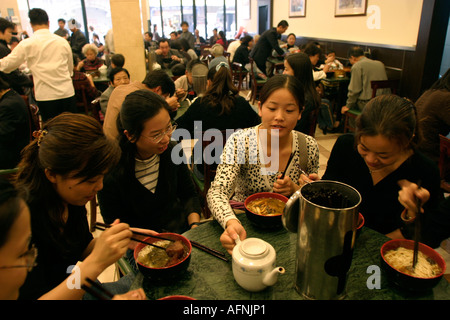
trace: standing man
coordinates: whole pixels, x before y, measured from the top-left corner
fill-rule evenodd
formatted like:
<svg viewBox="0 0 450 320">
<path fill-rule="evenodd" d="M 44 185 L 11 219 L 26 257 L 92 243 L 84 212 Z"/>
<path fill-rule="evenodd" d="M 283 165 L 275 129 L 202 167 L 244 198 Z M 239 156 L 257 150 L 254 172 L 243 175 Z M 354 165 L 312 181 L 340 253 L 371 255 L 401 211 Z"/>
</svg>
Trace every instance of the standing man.
<svg viewBox="0 0 450 320">
<path fill-rule="evenodd" d="M 354 45 L 354 47 L 350 48 L 348 54 L 349 61 L 352 65 L 350 82 L 348 88 L 348 92 L 346 106 L 341 107 L 341 112 L 344 113 L 350 109 L 354 109 L 362 111 L 364 107 L 371 98 L 372 94 L 371 81 L 384 80 L 388 80 L 384 64 L 382 62 L 370 59 L 364 56 L 364 52 L 362 48 Z"/>
<path fill-rule="evenodd" d="M 35 96 L 43 122 L 65 111 L 72 112 L 76 112 L 75 95 L 71 76 L 73 72 L 73 63 L 72 52 L 69 43 L 63 38 L 54 34 L 49 31 L 49 22 L 47 13 L 41 9 L 36 8 L 30 10 L 28 14 L 31 26 L 34 32 L 31 37 L 21 41 L 14 50 L 7 56 L 0 60 L 0 71 L 7 73 L 13 71 L 25 61 L 32 74 L 34 82 Z"/>
<path fill-rule="evenodd" d="M 59 28 L 53 33 L 60 36 L 66 39 L 66 41 L 69 37 L 69 32 L 65 27 L 66 22 L 64 19 L 60 18 L 59 20 L 58 18 L 58 22 Z"/>
<path fill-rule="evenodd" d="M 287 31 L 289 25 L 287 21 L 283 20 L 278 23 L 276 28 L 269 29 L 263 33 L 254 47 L 250 53 L 250 57 L 254 60 L 258 68 L 267 76 L 267 69 L 266 65 L 267 59 L 271 56 L 272 50 L 275 50 L 280 56 L 284 56 L 285 54 L 284 50 L 279 47 L 278 41 L 283 33 Z"/>
<path fill-rule="evenodd" d="M 68 27 L 72 32 L 72 34 L 70 38 L 70 45 L 72 49 L 72 52 L 76 54 L 80 57 L 80 60 L 83 60 L 85 57 L 82 51 L 83 46 L 88 43 L 88 42 L 84 34 L 83 34 L 80 29 L 79 31 L 80 25 L 75 19 L 70 19 L 68 23 Z"/>
<path fill-rule="evenodd" d="M 194 49 L 195 43 L 195 38 L 193 34 L 189 31 L 189 26 L 188 22 L 184 21 L 181 24 L 182 32 L 180 36 L 181 39 L 186 39 L 188 42 L 191 49 Z"/>
</svg>

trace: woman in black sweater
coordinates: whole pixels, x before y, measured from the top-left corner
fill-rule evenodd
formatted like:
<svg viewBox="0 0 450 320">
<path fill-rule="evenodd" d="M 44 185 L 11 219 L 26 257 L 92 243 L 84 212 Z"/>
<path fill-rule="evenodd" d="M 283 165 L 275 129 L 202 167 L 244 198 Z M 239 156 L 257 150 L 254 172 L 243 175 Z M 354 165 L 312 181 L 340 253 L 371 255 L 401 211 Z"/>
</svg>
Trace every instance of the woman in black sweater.
<svg viewBox="0 0 450 320">
<path fill-rule="evenodd" d="M 231 74 L 225 63 L 221 63 L 215 68 L 210 69 L 207 76 L 207 91 L 203 97 L 197 99 L 181 117 L 177 119 L 179 129 L 186 129 L 192 139 L 201 135 L 203 139 L 203 132 L 212 129 L 223 131 L 242 129 L 255 126 L 260 123 L 260 118 L 256 112 L 245 98 L 239 95 L 238 89 L 234 85 L 232 81 Z M 202 161 L 196 158 L 201 155 L 194 155 L 195 159 L 195 163 L 199 163 L 194 171 L 199 178 L 202 179 L 203 168 Z M 178 134 L 182 135 L 182 131 Z"/>
<path fill-rule="evenodd" d="M 177 125 L 171 121 L 166 101 L 158 95 L 148 90 L 139 90 L 128 95 L 123 104 L 117 122 L 120 134 L 119 139 L 122 155 L 119 163 L 113 171 L 105 177 L 103 190 L 98 194 L 99 203 L 102 215 L 106 223 L 110 223 L 117 218 L 131 226 L 154 230 L 159 232 L 166 231 L 178 233 L 182 233 L 195 226 L 200 220 L 201 207 L 199 198 L 196 192 L 186 163 L 179 154 L 172 153 L 174 144 L 171 140 L 171 136 Z"/>
<path fill-rule="evenodd" d="M 443 218 L 436 214 L 438 205 L 443 200 L 443 195 L 440 189 L 440 180 L 438 167 L 428 158 L 416 149 L 416 144 L 420 137 L 416 110 L 412 102 L 395 95 L 382 95 L 371 100 L 365 107 L 357 121 L 355 135 L 351 134 L 342 135 L 337 140 L 332 150 L 323 179 L 339 181 L 350 185 L 358 190 L 363 198 L 359 209 L 365 220 L 365 225 L 391 238 L 412 238 L 414 224 L 405 224 L 401 217 L 404 208 L 398 200 L 398 194 L 404 181 L 421 182 L 421 186 L 430 191 L 430 198 L 423 206 L 422 242 L 432 246 L 440 242 L 436 237 L 437 233 L 430 227 Z M 310 175 L 309 178 L 314 180 L 318 179 L 317 175 Z M 299 179 L 304 181 L 304 175 Z"/>
<path fill-rule="evenodd" d="M 209 70 L 207 77 L 207 91 L 203 97 L 197 99 L 181 117 L 177 119 L 178 127 L 186 129 L 192 134 L 198 131 L 205 131 L 212 128 L 220 130 L 233 129 L 241 129 L 254 126 L 260 123 L 260 119 L 257 113 L 245 99 L 239 93 L 232 81 L 231 74 L 225 63 L 221 63 L 215 68 Z"/>
</svg>

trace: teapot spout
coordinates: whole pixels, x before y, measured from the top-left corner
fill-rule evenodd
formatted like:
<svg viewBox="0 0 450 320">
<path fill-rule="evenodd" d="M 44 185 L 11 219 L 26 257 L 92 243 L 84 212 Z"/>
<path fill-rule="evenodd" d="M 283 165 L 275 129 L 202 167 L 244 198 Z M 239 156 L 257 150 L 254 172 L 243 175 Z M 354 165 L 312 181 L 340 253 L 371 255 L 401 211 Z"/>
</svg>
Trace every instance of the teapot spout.
<svg viewBox="0 0 450 320">
<path fill-rule="evenodd" d="M 266 274 L 263 279 L 263 284 L 267 286 L 272 286 L 277 282 L 278 276 L 279 274 L 283 274 L 285 273 L 285 269 L 282 267 L 276 267 L 271 271 Z"/>
</svg>

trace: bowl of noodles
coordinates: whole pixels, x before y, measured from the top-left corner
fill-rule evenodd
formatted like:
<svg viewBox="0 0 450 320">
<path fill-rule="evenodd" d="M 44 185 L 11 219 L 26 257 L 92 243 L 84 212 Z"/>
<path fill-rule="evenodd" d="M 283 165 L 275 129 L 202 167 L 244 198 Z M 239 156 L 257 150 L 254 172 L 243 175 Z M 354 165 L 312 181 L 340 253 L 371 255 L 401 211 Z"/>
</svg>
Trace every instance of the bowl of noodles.
<svg viewBox="0 0 450 320">
<path fill-rule="evenodd" d="M 412 269 L 414 242 L 413 240 L 399 239 L 395 239 L 387 242 L 381 247 L 381 261 L 388 280 L 396 286 L 404 290 L 416 292 L 430 290 L 438 284 L 444 274 L 446 267 L 445 261 L 438 252 L 423 243 L 419 243 L 418 259 L 415 268 Z"/>
<path fill-rule="evenodd" d="M 167 282 L 173 280 L 178 280 L 184 274 L 188 267 L 190 262 L 192 247 L 191 243 L 188 239 L 181 235 L 173 233 L 161 233 L 157 236 L 171 240 L 162 240 L 150 237 L 143 240 L 166 249 L 164 250 L 143 243 L 139 243 L 134 250 L 134 259 L 139 270 L 145 278 L 149 278 L 153 281 L 163 281 Z"/>
<path fill-rule="evenodd" d="M 288 198 L 280 194 L 269 192 L 262 192 L 251 195 L 244 201 L 245 211 L 248 218 L 255 226 L 266 229 L 274 229 L 283 227 L 281 217 Z"/>
</svg>

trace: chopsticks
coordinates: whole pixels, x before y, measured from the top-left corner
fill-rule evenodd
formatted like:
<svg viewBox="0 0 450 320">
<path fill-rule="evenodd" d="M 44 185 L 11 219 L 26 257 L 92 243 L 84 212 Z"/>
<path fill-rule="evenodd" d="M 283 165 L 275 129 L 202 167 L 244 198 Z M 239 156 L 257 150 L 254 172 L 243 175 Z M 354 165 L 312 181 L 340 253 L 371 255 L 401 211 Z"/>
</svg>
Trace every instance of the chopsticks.
<svg viewBox="0 0 450 320">
<path fill-rule="evenodd" d="M 293 154 L 292 152 L 288 161 L 285 169 L 282 174 L 281 178 L 280 178 L 281 180 L 284 179 L 285 175 L 286 172 L 289 167 L 290 163 L 292 160 L 294 156 L 296 151 L 293 152 Z"/>
<path fill-rule="evenodd" d="M 420 198 L 416 198 L 416 205 L 417 209 L 415 222 L 414 243 L 413 260 L 412 269 L 414 270 L 417 263 L 418 257 L 418 251 L 420 238 L 421 228 L 421 202 Z M 421 187 L 421 181 L 419 180 L 417 184 L 419 190 Z"/>
<path fill-rule="evenodd" d="M 195 241 L 191 240 L 190 241 L 193 247 L 195 247 L 220 259 L 228 262 L 229 261 L 226 257 L 224 253 L 221 252 L 208 247 L 201 244 Z M 160 240 L 175 241 L 175 240 L 162 237 L 154 235 L 151 235 L 131 230 L 133 234 L 160 239 Z M 100 230 L 104 230 L 107 228 L 111 227 L 110 225 L 99 222 L 97 222 L 95 228 Z M 165 248 L 137 239 L 133 238 L 131 238 L 131 240 L 136 241 L 157 247 L 165 250 Z"/>
<path fill-rule="evenodd" d="M 190 241 L 192 245 L 193 246 L 201 250 L 218 258 L 222 260 L 227 262 L 229 261 L 226 257 L 224 253 L 218 251 L 203 245 L 199 243 L 192 240 L 190 240 Z"/>
<path fill-rule="evenodd" d="M 159 236 L 151 235 L 144 233 L 132 230 L 129 230 L 134 234 L 143 236 L 147 237 L 151 237 L 156 238 L 161 240 L 165 240 L 173 242 L 176 240 L 161 237 Z M 99 222 L 98 222 L 95 224 L 105 228 L 109 228 L 112 226 L 110 225 Z"/>
<path fill-rule="evenodd" d="M 81 288 L 88 293 L 100 300 L 110 300 L 113 298 L 114 294 L 113 294 L 106 289 L 100 284 L 94 281 L 89 278 L 86 278 L 86 281 L 91 285 L 90 287 L 84 284 L 81 285 Z"/>
<path fill-rule="evenodd" d="M 143 241 L 139 239 L 135 238 L 131 238 L 131 240 L 145 244 L 158 248 L 164 250 L 166 250 L 166 248 L 159 246 L 149 242 Z M 99 230 L 104 231 L 111 226 L 101 223 L 97 222 L 95 228 Z M 143 235 L 148 237 L 149 235 L 141 233 L 135 233 L 137 234 Z M 166 240 L 170 240 L 168 239 L 163 239 Z M 132 232 L 134 233 L 136 232 Z M 173 241 L 172 239 L 171 241 Z"/>
</svg>

